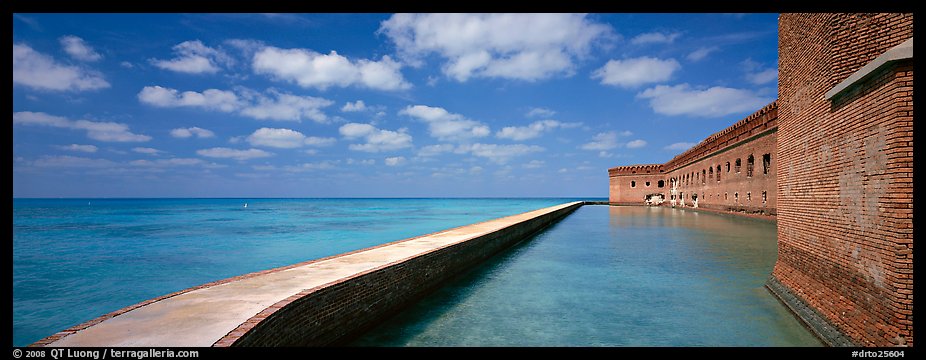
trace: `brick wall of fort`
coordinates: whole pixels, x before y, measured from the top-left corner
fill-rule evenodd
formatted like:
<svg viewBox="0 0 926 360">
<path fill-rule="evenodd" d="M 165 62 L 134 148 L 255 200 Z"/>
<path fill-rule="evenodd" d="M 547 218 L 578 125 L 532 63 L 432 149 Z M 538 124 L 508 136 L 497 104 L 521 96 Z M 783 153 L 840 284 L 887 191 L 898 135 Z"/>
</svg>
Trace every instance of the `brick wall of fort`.
<svg viewBox="0 0 926 360">
<path fill-rule="evenodd" d="M 832 98 L 825 97 L 828 91 L 885 52 L 912 37 L 913 14 L 782 14 L 779 23 L 778 237 L 780 254 L 770 282 L 779 282 L 795 297 L 816 311 L 818 315 L 857 345 L 874 346 L 913 345 L 912 195 L 913 58 L 890 63 Z"/>
</svg>

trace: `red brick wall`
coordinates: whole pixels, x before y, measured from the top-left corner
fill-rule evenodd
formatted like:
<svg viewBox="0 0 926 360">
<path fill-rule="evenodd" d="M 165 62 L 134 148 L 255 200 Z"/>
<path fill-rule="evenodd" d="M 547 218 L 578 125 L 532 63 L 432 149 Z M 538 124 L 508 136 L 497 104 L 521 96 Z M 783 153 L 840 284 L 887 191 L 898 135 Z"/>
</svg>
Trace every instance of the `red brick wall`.
<svg viewBox="0 0 926 360">
<path fill-rule="evenodd" d="M 712 135 L 694 147 L 678 155 L 663 165 L 637 165 L 616 167 L 609 170 L 610 185 L 609 202 L 621 204 L 642 204 L 645 196 L 654 193 L 663 193 L 666 200 L 663 206 L 672 206 L 672 183 L 677 180 L 678 185 L 675 189 L 676 206 L 693 206 L 693 194 L 697 194 L 698 207 L 717 210 L 774 215 L 776 211 L 777 196 L 776 192 L 777 166 L 776 140 L 778 105 L 774 102 L 759 111 Z M 751 154 L 754 160 L 752 177 L 747 174 L 748 158 Z M 769 156 L 769 167 L 764 166 L 764 154 Z M 658 180 L 664 180 L 665 188 L 658 188 Z M 736 159 L 740 159 L 740 170 L 736 170 Z M 636 181 L 636 187 L 631 187 L 631 181 Z M 721 168 L 719 182 L 717 167 Z M 647 181 L 651 183 L 650 187 L 644 186 Z"/>
<path fill-rule="evenodd" d="M 885 51 L 912 37 L 912 14 L 782 14 L 779 21 L 778 225 L 779 257 L 772 276 L 857 344 L 868 346 L 913 345 L 912 312 L 912 189 L 913 73 L 912 60 L 899 62 L 880 71 L 829 101 L 823 94 Z"/>
</svg>

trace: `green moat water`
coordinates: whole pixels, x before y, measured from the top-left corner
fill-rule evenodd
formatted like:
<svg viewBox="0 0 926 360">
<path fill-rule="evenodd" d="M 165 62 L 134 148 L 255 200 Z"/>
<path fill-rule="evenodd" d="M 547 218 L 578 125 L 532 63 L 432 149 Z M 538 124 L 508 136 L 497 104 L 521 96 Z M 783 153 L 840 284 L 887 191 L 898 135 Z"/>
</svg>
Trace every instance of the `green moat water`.
<svg viewBox="0 0 926 360">
<path fill-rule="evenodd" d="M 765 221 L 666 208 L 584 206 L 528 241 L 520 244 L 463 275 L 353 342 L 360 346 L 823 346 L 764 286 L 777 258 L 776 225 Z"/>
</svg>

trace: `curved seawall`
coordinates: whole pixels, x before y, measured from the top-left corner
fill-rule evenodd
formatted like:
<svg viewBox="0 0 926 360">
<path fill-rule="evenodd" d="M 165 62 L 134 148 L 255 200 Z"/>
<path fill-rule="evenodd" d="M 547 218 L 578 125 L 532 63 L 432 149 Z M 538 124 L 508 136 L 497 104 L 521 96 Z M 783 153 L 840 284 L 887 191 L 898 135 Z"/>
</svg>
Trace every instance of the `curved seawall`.
<svg viewBox="0 0 926 360">
<path fill-rule="evenodd" d="M 339 344 L 349 340 L 439 286 L 446 280 L 529 236 L 582 206 L 584 202 L 573 202 L 456 228 L 325 258 L 223 280 L 188 289 L 137 304 L 73 327 L 36 342 L 33 346 L 302 346 Z"/>
</svg>

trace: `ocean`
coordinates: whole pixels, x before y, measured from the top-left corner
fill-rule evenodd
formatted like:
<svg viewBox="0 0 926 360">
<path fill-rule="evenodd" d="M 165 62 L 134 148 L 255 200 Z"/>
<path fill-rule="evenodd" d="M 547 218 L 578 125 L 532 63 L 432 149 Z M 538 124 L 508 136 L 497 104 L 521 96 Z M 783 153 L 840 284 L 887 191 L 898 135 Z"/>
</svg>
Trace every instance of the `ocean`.
<svg viewBox="0 0 926 360">
<path fill-rule="evenodd" d="M 69 327 L 141 301 L 212 281 L 328 256 L 433 232 L 577 200 L 606 200 L 589 198 L 383 199 L 13 199 L 13 346 L 24 346 Z"/>
</svg>

